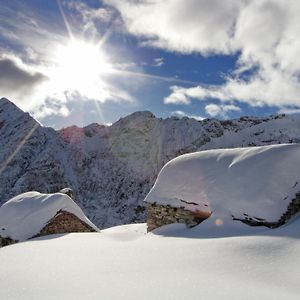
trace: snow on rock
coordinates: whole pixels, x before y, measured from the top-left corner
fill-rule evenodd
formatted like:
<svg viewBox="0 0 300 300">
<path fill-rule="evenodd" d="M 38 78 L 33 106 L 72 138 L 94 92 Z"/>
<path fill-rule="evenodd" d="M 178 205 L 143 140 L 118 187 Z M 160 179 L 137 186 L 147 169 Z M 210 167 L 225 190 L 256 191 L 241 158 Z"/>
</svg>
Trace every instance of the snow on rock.
<svg viewBox="0 0 300 300">
<path fill-rule="evenodd" d="M 203 223 L 210 224 L 215 227 L 215 221 L 219 218 L 220 225 L 231 220 L 232 216 L 239 218 L 249 217 L 262 219 L 272 222 L 277 221 L 286 210 L 288 205 L 300 189 L 300 144 L 284 144 L 278 145 L 255 147 L 211 150 L 182 155 L 170 161 L 161 171 L 154 186 L 144 200 L 149 203 L 155 203 L 177 207 L 182 207 L 188 210 L 211 212 L 214 222 L 207 223 L 209 219 Z"/>
<path fill-rule="evenodd" d="M 47 194 L 43 194 L 36 192 L 28 192 L 19 195 L 9 200 L 0 207 L 0 236 L 5 238 L 8 237 L 14 240 L 20 241 L 24 241 L 38 234 L 57 213 L 61 210 L 71 213 L 97 231 L 99 230 L 84 214 L 75 202 L 68 196 L 61 193 Z"/>
</svg>

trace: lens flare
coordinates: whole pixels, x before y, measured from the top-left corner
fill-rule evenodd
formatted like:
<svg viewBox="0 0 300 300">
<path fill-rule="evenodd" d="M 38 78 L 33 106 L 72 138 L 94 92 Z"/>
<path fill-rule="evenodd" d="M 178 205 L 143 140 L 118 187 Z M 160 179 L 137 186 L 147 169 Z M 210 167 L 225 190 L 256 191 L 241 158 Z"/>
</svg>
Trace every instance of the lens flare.
<svg viewBox="0 0 300 300">
<path fill-rule="evenodd" d="M 218 218 L 218 219 L 215 220 L 215 224 L 218 228 L 219 227 L 223 226 L 224 223 L 223 220 Z"/>
</svg>

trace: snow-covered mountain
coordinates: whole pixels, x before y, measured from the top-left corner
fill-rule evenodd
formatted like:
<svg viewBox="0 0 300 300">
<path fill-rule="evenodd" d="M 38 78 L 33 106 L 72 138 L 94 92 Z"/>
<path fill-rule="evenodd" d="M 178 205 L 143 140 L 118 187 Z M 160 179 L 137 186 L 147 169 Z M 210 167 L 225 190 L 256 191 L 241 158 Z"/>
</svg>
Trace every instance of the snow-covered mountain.
<svg viewBox="0 0 300 300">
<path fill-rule="evenodd" d="M 185 117 L 180 119 L 175 117 L 164 119 L 156 118 L 151 112 L 137 112 L 122 119 L 110 126 L 92 124 L 83 128 L 73 126 L 57 131 L 42 126 L 27 113 L 25 113 L 8 100 L 2 97 L 0 104 L 0 197 L 1 203 L 20 193 L 32 190 L 43 192 L 56 192 L 67 186 L 72 188 L 75 194 L 75 200 L 83 209 L 89 218 L 101 228 L 121 224 L 145 220 L 145 213 L 142 201 L 154 183 L 157 175 L 164 164 L 178 155 L 204 149 L 223 148 L 242 146 L 261 145 L 296 142 L 300 141 L 300 116 L 273 116 L 264 118 L 250 117 L 224 121 L 209 119 L 201 121 Z"/>
</svg>

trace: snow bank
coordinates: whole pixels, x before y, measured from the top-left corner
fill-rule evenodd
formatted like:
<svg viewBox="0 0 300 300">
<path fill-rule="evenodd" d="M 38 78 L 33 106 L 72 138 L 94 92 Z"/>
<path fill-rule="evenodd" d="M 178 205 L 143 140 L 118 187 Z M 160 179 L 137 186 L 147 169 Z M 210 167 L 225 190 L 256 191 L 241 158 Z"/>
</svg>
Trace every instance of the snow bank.
<svg viewBox="0 0 300 300">
<path fill-rule="evenodd" d="M 67 211 L 73 214 L 97 231 L 99 230 L 84 214 L 77 204 L 68 196 L 62 193 L 48 194 L 42 194 L 38 192 L 28 192 L 19 195 L 9 200 L 0 207 L 0 235 L 3 237 L 9 237 L 15 240 L 23 241 L 39 233 L 44 226 L 52 219 L 59 210 Z"/>
<path fill-rule="evenodd" d="M 231 219 L 231 214 L 242 219 L 246 215 L 263 219 L 271 222 L 278 220 L 285 211 L 289 203 L 300 189 L 300 144 L 285 144 L 268 146 L 244 148 L 209 150 L 180 156 L 167 163 L 160 173 L 155 184 L 144 200 L 149 203 L 169 204 L 174 207 L 183 207 L 192 211 L 205 211 L 212 212 L 213 217 L 221 222 Z"/>
<path fill-rule="evenodd" d="M 158 299 L 228 299 L 232 300 L 273 299 L 281 299 L 298 300 L 300 292 L 300 259 L 299 220 L 286 226 L 259 234 L 224 238 L 189 238 L 190 230 L 181 230 L 180 236 L 174 237 L 151 234 L 145 234 L 146 228 L 145 224 L 122 226 L 102 231 L 102 234 L 80 233 L 52 236 L 51 239 L 44 237 L 6 247 L 0 249 L 1 270 L 0 275 L 0 299 L 10 300 L 53 299 L 91 300 L 106 299 Z M 173 224 L 175 236 L 178 224 Z M 200 232 L 201 225 L 192 230 Z"/>
</svg>

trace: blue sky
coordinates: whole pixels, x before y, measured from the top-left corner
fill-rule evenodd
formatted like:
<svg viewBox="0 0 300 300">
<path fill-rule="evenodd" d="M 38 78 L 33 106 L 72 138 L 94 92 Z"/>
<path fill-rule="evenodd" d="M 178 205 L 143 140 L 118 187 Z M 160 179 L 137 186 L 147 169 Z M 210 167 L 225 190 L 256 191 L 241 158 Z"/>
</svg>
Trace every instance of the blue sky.
<svg viewBox="0 0 300 300">
<path fill-rule="evenodd" d="M 157 117 L 190 116 L 197 118 L 235 118 L 245 115 L 261 116 L 279 113 L 296 113 L 300 111 L 300 61 L 298 57 L 300 50 L 299 36 L 300 30 L 300 1 L 260 0 L 239 0 L 235 1 L 199 0 L 182 1 L 178 0 L 141 0 L 137 1 L 127 0 L 46 1 L 30 0 L 23 1 L 11 0 L 2 0 L 0 4 L 0 96 L 6 97 L 34 116 L 44 125 L 59 128 L 74 124 L 81 126 L 95 122 L 109 124 L 128 114 L 138 110 L 151 110 Z"/>
</svg>

